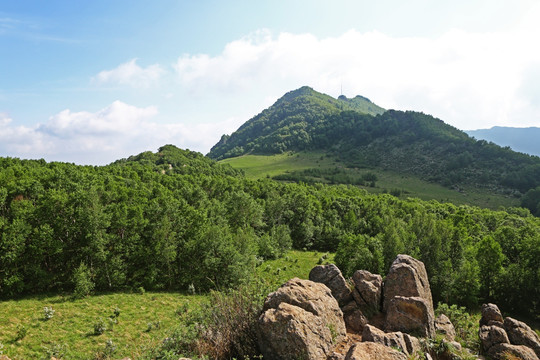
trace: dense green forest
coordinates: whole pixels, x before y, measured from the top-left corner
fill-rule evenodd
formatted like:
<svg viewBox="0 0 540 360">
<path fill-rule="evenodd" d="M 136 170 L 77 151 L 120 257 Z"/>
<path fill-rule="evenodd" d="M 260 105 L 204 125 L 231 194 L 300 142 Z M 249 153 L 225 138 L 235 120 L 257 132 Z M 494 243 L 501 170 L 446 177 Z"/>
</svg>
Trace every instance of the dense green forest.
<svg viewBox="0 0 540 360">
<path fill-rule="evenodd" d="M 200 291 L 233 287 L 249 279 L 255 267 L 291 248 L 336 252 L 335 260 L 348 276 L 359 267 L 384 274 L 397 253 L 407 253 L 424 261 L 430 278 L 434 300 L 461 304 L 473 307 L 484 301 L 494 301 L 507 310 L 537 316 L 540 312 L 540 220 L 524 209 L 514 208 L 499 211 L 410 199 L 400 199 L 387 194 L 372 195 L 354 186 L 337 185 L 282 183 L 270 179 L 248 180 L 231 167 L 221 165 L 199 154 L 167 145 L 155 153 L 148 152 L 104 166 L 97 167 L 0 157 L 0 297 L 7 298 L 34 293 L 65 291 L 83 295 L 90 292 L 142 288 L 149 289 L 186 289 L 190 287 Z"/>
<path fill-rule="evenodd" d="M 390 170 L 400 173 L 412 174 L 425 180 L 458 190 L 463 186 L 471 186 L 519 198 L 528 191 L 540 187 L 540 158 L 519 153 L 485 141 L 478 141 L 459 130 L 431 116 L 422 113 L 409 111 L 369 111 L 345 106 L 346 100 L 337 100 L 305 87 L 285 95 L 272 106 L 247 122 L 230 136 L 224 136 L 209 153 L 210 158 L 220 159 L 246 154 L 273 154 L 288 151 L 323 151 L 339 160 L 344 167 Z M 538 203 L 531 200 L 523 202 L 533 213 L 537 213 Z M 292 173 L 285 177 L 290 180 L 305 178 L 305 173 Z"/>
</svg>

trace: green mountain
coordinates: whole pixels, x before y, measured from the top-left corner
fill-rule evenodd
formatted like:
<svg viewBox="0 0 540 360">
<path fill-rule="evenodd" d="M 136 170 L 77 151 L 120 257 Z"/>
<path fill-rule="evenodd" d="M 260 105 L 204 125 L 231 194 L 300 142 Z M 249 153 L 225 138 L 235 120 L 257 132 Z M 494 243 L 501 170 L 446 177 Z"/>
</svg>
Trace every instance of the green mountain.
<svg viewBox="0 0 540 360">
<path fill-rule="evenodd" d="M 337 99 L 319 93 L 308 87 L 303 87 L 285 95 L 269 108 L 245 123 L 232 135 L 223 137 L 211 150 L 208 156 L 218 160 L 249 154 L 277 154 L 289 151 L 317 151 L 336 158 L 342 167 L 376 169 L 417 176 L 423 180 L 459 190 L 463 186 L 469 186 L 516 197 L 540 185 L 540 158 L 515 152 L 483 140 L 478 141 L 461 131 L 432 116 L 419 112 L 390 110 L 386 111 L 362 97 L 348 99 L 341 97 Z"/>
<path fill-rule="evenodd" d="M 288 150 L 300 150 L 309 147 L 311 140 L 309 133 L 313 127 L 334 115 L 338 115 L 343 111 L 354 111 L 374 115 L 383 113 L 384 109 L 372 103 L 369 99 L 359 96 L 349 99 L 344 96 L 335 99 L 327 95 L 319 93 L 308 87 L 302 87 L 283 96 L 272 106 L 245 123 L 231 136 L 223 135 L 219 142 L 212 148 L 208 156 L 218 160 L 237 156 L 249 153 L 270 154 L 281 153 Z"/>
</svg>

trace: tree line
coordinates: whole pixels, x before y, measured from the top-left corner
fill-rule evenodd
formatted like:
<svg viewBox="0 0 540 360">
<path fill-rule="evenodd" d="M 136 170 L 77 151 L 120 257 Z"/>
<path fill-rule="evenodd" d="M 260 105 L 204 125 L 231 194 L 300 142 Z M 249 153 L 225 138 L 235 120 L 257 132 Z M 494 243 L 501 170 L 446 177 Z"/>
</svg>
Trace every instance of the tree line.
<svg viewBox="0 0 540 360">
<path fill-rule="evenodd" d="M 336 261 L 347 275 L 360 268 L 384 274 L 397 254 L 406 253 L 418 258 L 426 264 L 435 300 L 475 307 L 482 301 L 495 301 L 510 311 L 538 314 L 540 309 L 540 220 L 524 209 L 514 208 L 499 211 L 410 199 L 399 199 L 388 194 L 374 195 L 351 185 L 337 185 L 281 183 L 270 179 L 249 180 L 230 167 L 220 165 L 197 153 L 178 149 L 169 145 L 154 153 L 148 152 L 104 166 L 97 167 L 0 157 L 0 296 L 4 298 L 54 291 L 72 291 L 86 281 L 96 291 L 122 290 L 143 287 L 147 289 L 186 289 L 190 287 L 200 291 L 233 287 L 250 279 L 254 268 L 267 259 L 280 257 L 290 248 L 336 252 Z"/>
</svg>

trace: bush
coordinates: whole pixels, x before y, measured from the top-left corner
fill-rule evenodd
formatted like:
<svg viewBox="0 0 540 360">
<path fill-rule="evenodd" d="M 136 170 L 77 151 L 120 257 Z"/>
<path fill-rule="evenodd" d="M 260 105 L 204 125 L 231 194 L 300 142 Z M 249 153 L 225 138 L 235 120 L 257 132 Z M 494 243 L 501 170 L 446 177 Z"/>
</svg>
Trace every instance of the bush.
<svg viewBox="0 0 540 360">
<path fill-rule="evenodd" d="M 107 329 L 107 327 L 105 322 L 101 317 L 94 325 L 94 335 L 98 336 L 104 333 Z"/>
<path fill-rule="evenodd" d="M 448 317 L 454 326 L 456 333 L 456 341 L 460 342 L 463 346 L 472 350 L 478 352 L 480 348 L 478 333 L 479 327 L 479 315 L 474 316 L 467 312 L 465 307 L 459 307 L 455 304 L 450 306 L 447 304 L 439 303 L 435 312 L 437 316 L 444 314 Z"/>
<path fill-rule="evenodd" d="M 75 298 L 82 298 L 87 296 L 91 294 L 93 290 L 95 285 L 91 278 L 91 274 L 90 270 L 85 263 L 81 263 L 75 271 L 73 276 L 74 288 L 74 294 L 73 294 Z"/>
<path fill-rule="evenodd" d="M 261 283 L 240 286 L 237 290 L 230 290 L 226 292 L 210 292 L 208 303 L 201 305 L 200 309 L 189 312 L 177 312 L 182 317 L 181 326 L 170 336 L 164 340 L 160 348 L 154 351 L 148 358 L 177 358 L 181 355 L 185 356 L 216 359 L 249 358 L 259 355 L 260 351 L 257 344 L 256 328 L 257 320 L 260 314 L 264 300 L 270 290 Z"/>
<path fill-rule="evenodd" d="M 48 320 L 50 319 L 54 316 L 55 310 L 50 307 L 44 307 L 44 320 Z"/>
</svg>

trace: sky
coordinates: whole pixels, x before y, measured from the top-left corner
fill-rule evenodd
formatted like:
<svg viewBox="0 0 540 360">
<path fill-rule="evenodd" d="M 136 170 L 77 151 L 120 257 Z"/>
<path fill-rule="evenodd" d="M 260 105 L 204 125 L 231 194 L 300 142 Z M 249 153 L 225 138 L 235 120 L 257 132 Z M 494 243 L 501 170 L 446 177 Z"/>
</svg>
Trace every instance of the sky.
<svg viewBox="0 0 540 360">
<path fill-rule="evenodd" d="M 0 156 L 101 165 L 145 151 L 156 151 L 161 145 L 170 144 L 206 154 L 222 135 L 234 132 L 239 126 L 271 105 L 285 93 L 305 85 L 332 96 L 364 96 L 386 109 L 413 110 L 430 114 L 462 130 L 507 126 L 519 127 L 540 126 L 540 2 L 528 0 L 457 0 L 451 1 L 417 0 L 322 1 L 316 0 L 231 0 L 227 1 L 139 0 L 0 0 Z"/>
</svg>

